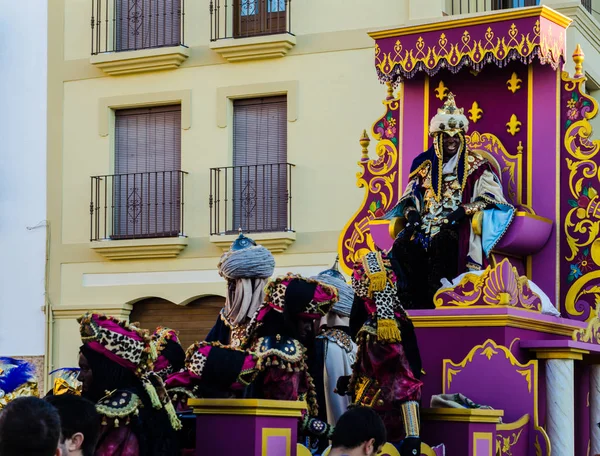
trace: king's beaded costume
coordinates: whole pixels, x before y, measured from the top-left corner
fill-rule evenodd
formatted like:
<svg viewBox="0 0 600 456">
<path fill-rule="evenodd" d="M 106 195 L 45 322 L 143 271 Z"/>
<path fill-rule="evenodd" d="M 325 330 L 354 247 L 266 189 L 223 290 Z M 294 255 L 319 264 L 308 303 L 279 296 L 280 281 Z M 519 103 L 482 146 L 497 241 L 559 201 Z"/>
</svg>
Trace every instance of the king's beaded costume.
<svg viewBox="0 0 600 456">
<path fill-rule="evenodd" d="M 486 157 L 467 148 L 465 135 L 468 131 L 469 123 L 462 109 L 457 108 L 453 94 L 449 93 L 443 106 L 431 120 L 429 131 L 433 139 L 433 146 L 415 158 L 410 169 L 409 180 L 404 193 L 397 205 L 382 218 L 393 220 L 391 228 L 396 238 L 392 252 L 399 264 L 398 289 L 402 305 L 406 308 L 434 308 L 433 296 L 440 286 L 443 278 L 451 279 L 468 270 L 478 270 L 488 266 L 486 258 L 499 241 L 511 222 L 514 214 L 514 209 L 504 198 L 498 169 L 491 156 Z"/>
</svg>

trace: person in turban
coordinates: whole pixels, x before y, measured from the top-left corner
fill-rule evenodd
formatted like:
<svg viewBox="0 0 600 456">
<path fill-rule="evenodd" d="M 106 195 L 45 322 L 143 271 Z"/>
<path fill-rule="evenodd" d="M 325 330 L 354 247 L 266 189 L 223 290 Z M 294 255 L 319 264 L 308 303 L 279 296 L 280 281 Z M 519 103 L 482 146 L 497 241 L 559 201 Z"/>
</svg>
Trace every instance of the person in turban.
<svg viewBox="0 0 600 456">
<path fill-rule="evenodd" d="M 217 341 L 223 344 L 238 347 L 245 345 L 249 339 L 248 328 L 250 320 L 255 314 L 263 302 L 265 295 L 265 288 L 269 279 L 274 274 L 275 261 L 273 256 L 268 249 L 257 244 L 251 239 L 240 233 L 239 237 L 232 244 L 229 251 L 223 254 L 218 264 L 218 273 L 227 280 L 227 291 L 225 305 L 220 314 L 215 325 L 207 336 L 206 341 L 211 342 Z"/>
</svg>

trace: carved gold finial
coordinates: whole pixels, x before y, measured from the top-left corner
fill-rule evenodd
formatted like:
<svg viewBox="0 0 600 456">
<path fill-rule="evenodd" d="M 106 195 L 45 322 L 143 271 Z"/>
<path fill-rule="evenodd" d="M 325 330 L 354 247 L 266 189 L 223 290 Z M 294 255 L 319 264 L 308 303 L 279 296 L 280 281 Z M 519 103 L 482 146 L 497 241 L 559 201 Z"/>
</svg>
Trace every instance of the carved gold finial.
<svg viewBox="0 0 600 456">
<path fill-rule="evenodd" d="M 447 94 L 449 90 L 445 85 L 443 81 L 440 81 L 437 88 L 435 90 L 437 99 L 443 100 Z"/>
<path fill-rule="evenodd" d="M 572 58 L 575 64 L 575 73 L 574 77 L 577 78 L 584 77 L 583 64 L 585 56 L 580 44 L 577 44 L 576 48 L 572 56 Z"/>
<path fill-rule="evenodd" d="M 517 92 L 521 87 L 522 80 L 518 77 L 516 72 L 513 72 L 510 79 L 506 82 L 509 92 L 510 90 L 513 94 Z"/>
<path fill-rule="evenodd" d="M 472 108 L 467 111 L 470 113 L 469 118 L 473 123 L 475 123 L 482 118 L 484 111 L 479 106 L 478 102 L 474 101 L 472 105 Z"/>
<path fill-rule="evenodd" d="M 519 143 L 517 147 L 517 153 L 520 155 L 522 155 L 524 148 L 522 144 L 522 141 L 519 141 Z"/>
<path fill-rule="evenodd" d="M 386 99 L 389 100 L 390 100 L 394 98 L 394 91 L 392 83 L 388 81 L 387 83 L 386 81 L 387 89 L 387 95 Z"/>
<path fill-rule="evenodd" d="M 362 153 L 361 160 L 364 161 L 368 161 L 369 159 L 368 147 L 370 143 L 370 139 L 368 135 L 367 134 L 366 130 L 363 130 L 363 133 L 359 141 L 360 144 L 362 148 Z"/>
<path fill-rule="evenodd" d="M 506 125 L 507 129 L 507 132 L 514 136 L 520 131 L 522 123 L 518 120 L 516 114 L 512 114 L 509 121 Z"/>
</svg>

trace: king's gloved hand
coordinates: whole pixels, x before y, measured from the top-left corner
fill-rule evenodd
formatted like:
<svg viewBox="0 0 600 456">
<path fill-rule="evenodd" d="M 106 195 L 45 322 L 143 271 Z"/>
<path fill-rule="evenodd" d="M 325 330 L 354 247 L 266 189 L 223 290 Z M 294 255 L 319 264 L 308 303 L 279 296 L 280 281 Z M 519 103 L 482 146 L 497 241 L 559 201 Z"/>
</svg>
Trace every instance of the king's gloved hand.
<svg viewBox="0 0 600 456">
<path fill-rule="evenodd" d="M 445 228 L 449 228 L 455 226 L 466 217 L 466 211 L 462 206 L 457 209 L 448 215 L 444 221 L 442 226 Z"/>
<path fill-rule="evenodd" d="M 336 383 L 336 387 L 334 391 L 337 395 L 344 396 L 348 395 L 348 390 L 351 377 L 349 376 L 340 376 L 337 381 Z"/>
<path fill-rule="evenodd" d="M 406 437 L 400 445 L 399 451 L 401 456 L 419 456 L 421 453 L 421 441 L 419 437 Z"/>
<path fill-rule="evenodd" d="M 419 213 L 416 209 L 411 209 L 406 212 L 406 218 L 407 222 L 405 226 L 405 230 L 411 234 L 420 229 L 421 223 L 421 217 Z"/>
</svg>

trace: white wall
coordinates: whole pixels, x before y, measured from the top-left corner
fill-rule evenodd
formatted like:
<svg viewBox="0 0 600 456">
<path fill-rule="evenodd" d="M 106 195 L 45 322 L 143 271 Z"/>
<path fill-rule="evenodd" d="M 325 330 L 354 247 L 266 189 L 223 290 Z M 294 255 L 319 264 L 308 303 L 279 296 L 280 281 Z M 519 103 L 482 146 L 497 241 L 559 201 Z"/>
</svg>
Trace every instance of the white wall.
<svg viewBox="0 0 600 456">
<path fill-rule="evenodd" d="M 46 219 L 46 170 L 47 0 L 0 0 L 0 356 L 38 356 L 44 354 L 44 281 L 46 238 L 45 226 L 28 230 Z"/>
</svg>

